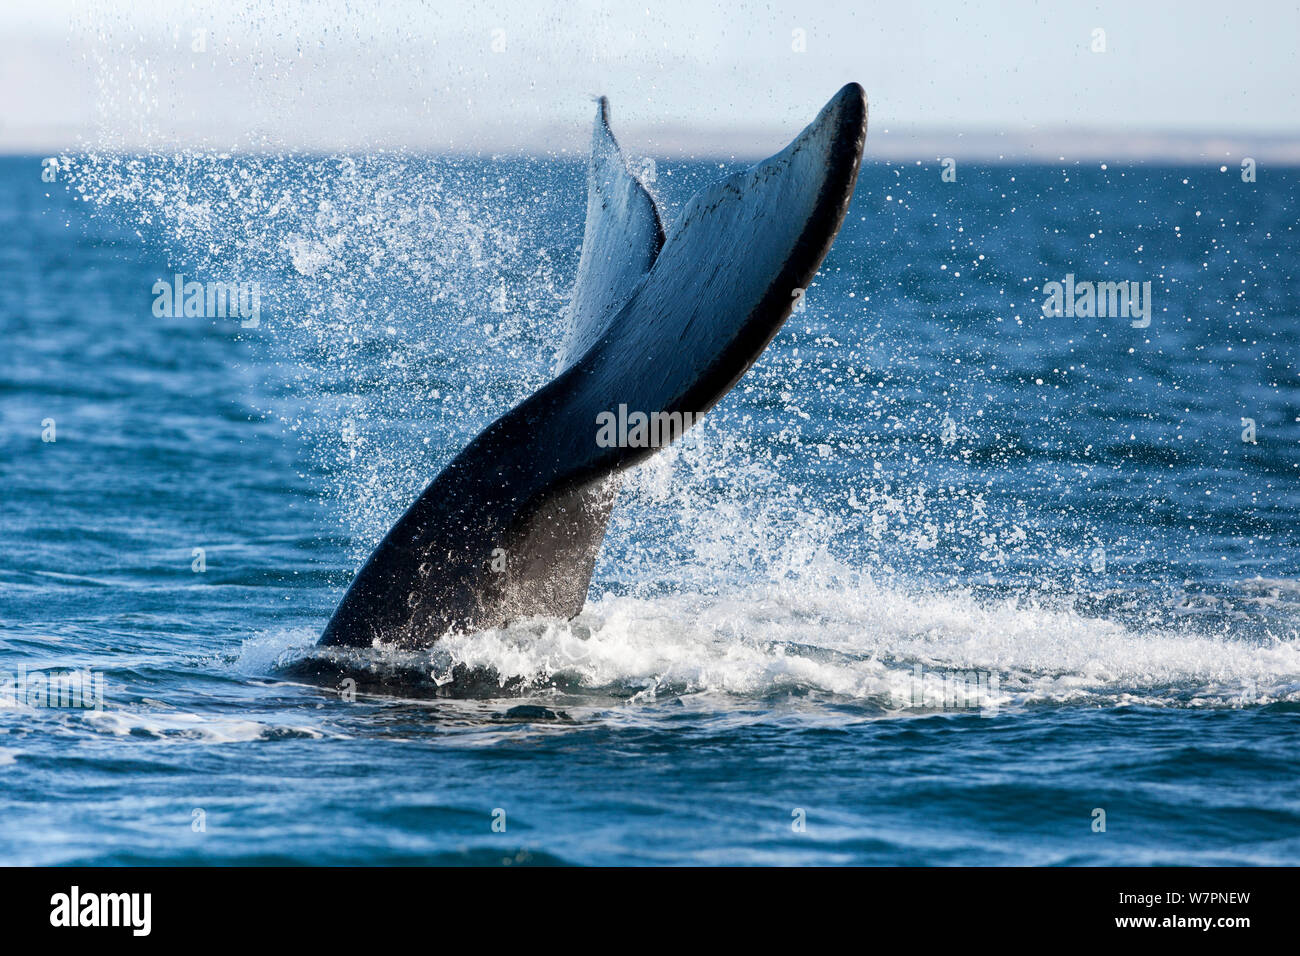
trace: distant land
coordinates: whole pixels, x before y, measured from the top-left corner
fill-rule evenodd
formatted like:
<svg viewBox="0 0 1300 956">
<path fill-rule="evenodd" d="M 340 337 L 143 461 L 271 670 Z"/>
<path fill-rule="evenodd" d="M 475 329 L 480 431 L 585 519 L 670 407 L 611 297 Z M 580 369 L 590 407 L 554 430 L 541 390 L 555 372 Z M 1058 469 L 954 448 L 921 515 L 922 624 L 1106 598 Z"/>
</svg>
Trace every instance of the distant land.
<svg viewBox="0 0 1300 956">
<path fill-rule="evenodd" d="M 1015 162 L 1054 163 L 1077 161 L 1225 162 L 1251 157 L 1261 164 L 1300 165 L 1300 131 L 1294 134 L 1234 132 L 1225 135 L 1202 131 L 1163 131 L 1064 127 L 1028 127 L 1001 132 L 993 130 L 962 131 L 892 126 L 882 121 L 869 126 L 866 155 L 868 159 L 896 161 L 933 161 L 947 157 L 973 162 Z M 625 134 L 635 152 L 638 148 L 651 155 L 675 156 L 699 153 L 703 139 L 709 141 L 709 155 L 734 155 L 738 158 L 761 158 L 781 143 L 781 137 L 753 130 L 712 130 L 703 136 L 700 131 L 660 129 L 632 130 Z"/>
<path fill-rule="evenodd" d="M 1207 131 L 1167 131 L 1069 127 L 1028 127 L 1002 131 L 986 129 L 967 131 L 904 127 L 878 119 L 869 128 L 866 157 L 870 161 L 931 162 L 948 157 L 970 162 L 1023 162 L 1052 164 L 1082 161 L 1208 163 L 1233 164 L 1248 156 L 1263 165 L 1300 165 L 1300 133 L 1232 131 L 1220 134 Z M 350 153 L 389 151 L 462 155 L 529 154 L 586 156 L 589 131 L 585 125 L 500 128 L 501 124 L 491 122 L 469 135 L 441 135 L 426 124 L 372 130 L 363 138 L 338 138 L 322 133 L 289 143 L 278 141 L 277 131 L 251 129 L 225 139 L 208 128 L 176 128 L 167 136 L 102 140 L 78 127 L 19 125 L 0 121 L 0 155 L 48 155 L 110 149 L 132 152 L 171 151 L 190 148 L 223 152 L 267 152 Z M 616 133 L 630 155 L 717 160 L 762 159 L 785 144 L 798 130 L 745 127 L 697 128 L 665 124 L 616 127 Z"/>
</svg>

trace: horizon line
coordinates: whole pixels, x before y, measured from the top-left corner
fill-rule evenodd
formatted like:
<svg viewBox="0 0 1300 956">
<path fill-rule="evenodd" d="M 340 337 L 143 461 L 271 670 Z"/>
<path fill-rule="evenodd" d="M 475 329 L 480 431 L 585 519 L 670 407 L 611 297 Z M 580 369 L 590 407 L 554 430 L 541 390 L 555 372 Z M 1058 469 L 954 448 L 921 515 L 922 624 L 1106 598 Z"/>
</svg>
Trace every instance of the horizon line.
<svg viewBox="0 0 1300 956">
<path fill-rule="evenodd" d="M 864 162 L 936 162 L 950 157 L 967 162 L 1042 165 L 1078 162 L 1151 162 L 1196 164 L 1250 159 L 1273 166 L 1300 166 L 1300 132 L 1265 131 L 1149 130 L 1141 131 L 1079 126 L 1039 127 L 1033 125 L 1006 130 L 990 128 L 962 129 L 933 126 L 868 129 Z M 587 131 L 552 125 L 535 127 L 509 139 L 488 133 L 443 139 L 413 138 L 394 130 L 351 141 L 344 138 L 305 139 L 292 143 L 277 143 L 268 137 L 247 136 L 226 142 L 195 133 L 148 140 L 114 142 L 86 137 L 83 132 L 9 128 L 0 125 L 0 157 L 82 156 L 97 153 L 146 156 L 180 152 L 214 155 L 302 156 L 410 154 L 464 159 L 585 157 L 589 151 Z M 626 154 L 659 160 L 757 161 L 776 153 L 793 138 L 793 131 L 762 127 L 716 127 L 703 131 L 694 125 L 632 124 L 616 132 Z"/>
</svg>

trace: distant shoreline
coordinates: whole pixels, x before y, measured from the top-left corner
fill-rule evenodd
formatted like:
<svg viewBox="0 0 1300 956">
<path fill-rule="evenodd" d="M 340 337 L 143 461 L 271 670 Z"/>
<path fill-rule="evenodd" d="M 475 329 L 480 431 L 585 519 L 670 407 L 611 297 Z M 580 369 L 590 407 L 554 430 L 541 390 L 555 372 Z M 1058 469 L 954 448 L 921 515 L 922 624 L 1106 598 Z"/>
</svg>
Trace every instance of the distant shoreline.
<svg viewBox="0 0 1300 956">
<path fill-rule="evenodd" d="M 1068 128 L 963 131 L 931 129 L 869 129 L 865 161 L 937 162 L 949 156 L 963 162 L 1060 165 L 1078 162 L 1148 162 L 1166 164 L 1236 163 L 1247 156 L 1266 166 L 1300 166 L 1300 133 L 1143 132 Z M 490 134 L 465 142 L 405 140 L 398 135 L 378 136 L 365 142 L 329 141 L 286 144 L 252 141 L 223 143 L 211 137 L 183 136 L 151 142 L 92 143 L 78 134 L 0 128 L 0 156 L 47 156 L 63 153 L 75 155 L 95 151 L 144 154 L 179 151 L 255 154 L 326 155 L 388 153 L 488 158 L 496 156 L 584 157 L 588 148 L 584 132 L 552 129 L 522 131 L 511 141 Z M 671 160 L 752 161 L 765 157 L 788 131 L 716 128 L 708 131 L 709 150 L 700 152 L 701 132 L 693 128 L 631 127 L 624 135 L 631 154 Z"/>
</svg>

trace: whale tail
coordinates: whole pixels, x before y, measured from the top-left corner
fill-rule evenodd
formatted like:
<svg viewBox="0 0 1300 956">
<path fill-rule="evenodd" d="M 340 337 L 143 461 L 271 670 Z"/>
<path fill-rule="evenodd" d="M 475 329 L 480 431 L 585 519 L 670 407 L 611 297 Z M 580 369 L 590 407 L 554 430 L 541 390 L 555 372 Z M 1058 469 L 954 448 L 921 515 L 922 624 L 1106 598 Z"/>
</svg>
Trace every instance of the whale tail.
<svg viewBox="0 0 1300 956">
<path fill-rule="evenodd" d="M 610 129 L 608 100 L 600 98 L 593 132 L 583 247 L 569 309 L 570 327 L 556 378 L 485 429 L 438 475 L 387 534 L 352 584 L 323 635 L 322 644 L 427 646 L 449 631 L 483 629 L 533 615 L 572 617 L 581 610 L 623 471 L 672 441 L 722 398 L 754 362 L 792 311 L 829 249 L 851 201 L 866 133 L 867 106 L 862 87 L 849 83 L 830 100 L 814 121 L 782 151 L 695 194 L 666 233 L 653 197 L 628 166 Z"/>
</svg>

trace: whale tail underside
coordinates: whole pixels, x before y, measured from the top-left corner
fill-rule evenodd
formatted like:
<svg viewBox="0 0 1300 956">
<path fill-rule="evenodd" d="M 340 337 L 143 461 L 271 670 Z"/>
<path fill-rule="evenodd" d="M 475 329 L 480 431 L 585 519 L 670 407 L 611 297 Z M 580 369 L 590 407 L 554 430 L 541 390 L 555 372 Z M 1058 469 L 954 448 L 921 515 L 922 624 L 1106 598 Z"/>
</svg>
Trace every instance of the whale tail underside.
<svg viewBox="0 0 1300 956">
<path fill-rule="evenodd" d="M 789 316 L 830 247 L 850 203 L 866 134 L 867 104 L 861 87 L 850 83 L 836 94 L 808 127 L 782 151 L 695 194 L 666 233 L 653 198 L 629 167 L 610 129 L 608 101 L 599 99 L 588 172 L 587 216 L 580 260 L 569 308 L 570 327 L 556 378 L 485 429 L 436 477 L 385 537 L 353 582 L 322 636 L 324 645 L 427 647 L 445 633 L 496 627 L 529 616 L 573 617 L 581 610 L 623 471 L 678 437 L 737 383 Z"/>
</svg>

